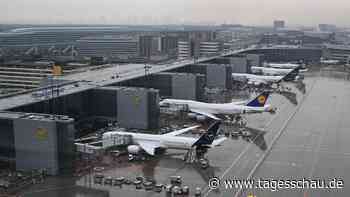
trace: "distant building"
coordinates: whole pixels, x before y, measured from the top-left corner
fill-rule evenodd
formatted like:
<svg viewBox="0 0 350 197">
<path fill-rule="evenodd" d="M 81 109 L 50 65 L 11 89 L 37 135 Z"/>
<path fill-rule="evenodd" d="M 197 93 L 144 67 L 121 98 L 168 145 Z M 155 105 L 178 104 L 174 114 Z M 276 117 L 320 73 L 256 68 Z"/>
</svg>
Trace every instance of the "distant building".
<svg viewBox="0 0 350 197">
<path fill-rule="evenodd" d="M 77 41 L 77 47 L 79 55 L 89 57 L 97 56 L 110 57 L 119 57 L 121 56 L 134 57 L 139 55 L 139 40 L 132 37 L 112 36 L 94 36 L 90 37 L 86 37 L 82 38 Z"/>
<path fill-rule="evenodd" d="M 161 52 L 164 53 L 169 53 L 171 51 L 175 50 L 177 47 L 178 41 L 178 37 L 176 36 L 162 36 L 161 38 L 160 36 L 161 42 Z"/>
<path fill-rule="evenodd" d="M 268 44 L 266 45 L 277 44 L 279 41 L 279 36 L 277 34 L 273 34 L 267 33 L 265 35 L 264 33 L 261 37 L 260 44 Z"/>
<path fill-rule="evenodd" d="M 256 49 L 248 50 L 243 53 L 248 54 L 259 54 L 263 55 L 264 61 L 271 62 L 298 62 L 303 61 L 304 63 L 315 62 L 319 62 L 320 59 L 322 55 L 322 49 L 318 47 L 304 47 L 296 45 L 276 45 L 269 47 L 265 47 Z"/>
<path fill-rule="evenodd" d="M 339 44 L 350 45 L 350 33 L 348 32 L 336 32 L 332 35 L 334 35 L 332 42 L 332 43 L 337 44 Z"/>
<path fill-rule="evenodd" d="M 213 41 L 217 39 L 217 33 L 213 31 L 191 31 L 187 32 L 183 32 L 180 34 L 179 35 L 179 39 L 183 41 L 193 40 L 202 41 Z"/>
<path fill-rule="evenodd" d="M 200 42 L 197 40 L 193 40 L 191 41 L 179 41 L 178 44 L 178 59 L 183 59 L 202 56 L 212 56 L 217 54 L 222 50 L 222 46 L 220 42 L 209 41 L 205 42 Z"/>
<path fill-rule="evenodd" d="M 348 45 L 339 45 L 327 44 L 323 53 L 323 57 L 327 59 L 335 60 L 339 60 L 339 61 L 347 63 L 350 62 L 350 46 Z"/>
<path fill-rule="evenodd" d="M 178 38 L 177 36 L 159 35 L 143 35 L 139 37 L 139 45 L 140 57 L 143 57 L 149 59 L 153 59 L 157 57 L 164 57 L 170 54 L 175 54 L 176 52 Z"/>
<path fill-rule="evenodd" d="M 153 36 L 149 36 L 148 35 L 144 36 L 140 36 L 139 39 L 139 52 L 140 52 L 139 54 L 140 56 L 150 58 L 150 57 L 152 53 Z"/>
<path fill-rule="evenodd" d="M 81 69 L 87 67 L 87 64 L 83 64 L 69 63 L 62 65 L 54 63 L 56 62 L 48 61 L 22 62 L 21 61 L 13 61 L 9 62 L 5 62 L 1 64 L 0 69 L 0 88 L 6 88 L 19 89 L 17 90 L 36 88 L 42 85 L 44 80 L 50 78 L 54 75 L 58 76 L 68 74 L 74 72 L 76 72 Z M 49 82 L 53 82 L 50 79 Z"/>
<path fill-rule="evenodd" d="M 217 33 L 212 31 L 190 31 L 188 32 L 184 32 L 180 34 L 179 33 L 178 50 L 178 59 L 182 59 L 195 57 L 196 58 L 200 56 L 206 56 L 211 55 L 220 51 L 221 49 L 220 44 L 216 41 L 217 37 Z"/>
<path fill-rule="evenodd" d="M 329 39 L 331 37 L 332 33 L 333 32 L 325 32 L 313 31 L 311 32 L 304 32 L 304 35 L 307 36 L 316 38 L 325 39 Z"/>
<path fill-rule="evenodd" d="M 221 50 L 221 46 L 220 42 L 200 42 L 200 56 L 212 56 L 218 54 Z"/>
<path fill-rule="evenodd" d="M 234 38 L 234 32 L 233 32 L 229 30 L 224 30 L 222 31 L 218 31 L 217 34 L 217 39 L 224 42 L 229 42 L 233 40 Z"/>
<path fill-rule="evenodd" d="M 33 170 L 44 170 L 50 175 L 69 174 L 73 172 L 74 152 L 74 137 L 75 133 L 74 124 L 74 120 L 65 116 L 42 114 L 32 114 L 16 112 L 1 112 L 0 115 L 1 128 L 0 153 L 0 157 L 15 161 L 16 165 L 16 170 L 32 171 Z"/>
<path fill-rule="evenodd" d="M 186 59 L 191 57 L 192 55 L 191 43 L 188 41 L 178 41 L 178 59 Z"/>
<path fill-rule="evenodd" d="M 319 24 L 319 26 L 318 26 L 320 31 L 327 32 L 336 32 L 337 28 L 335 25 L 329 24 Z"/>
<path fill-rule="evenodd" d="M 197 40 L 193 39 L 189 41 L 179 41 L 178 44 L 178 59 L 195 58 L 199 58 L 197 57 L 201 56 L 200 51 L 200 42 Z"/>
<path fill-rule="evenodd" d="M 274 29 L 277 30 L 283 28 L 285 28 L 285 21 L 281 20 L 275 20 L 273 23 Z"/>
<path fill-rule="evenodd" d="M 70 45 L 75 45 L 76 41 L 84 37 L 102 35 L 118 35 L 122 33 L 122 29 L 117 26 L 45 26 L 39 27 L 17 28 L 1 32 L 0 33 L 0 46 L 14 50 L 24 52 L 33 47 L 37 47 L 43 50 L 47 50 L 53 46 L 57 49 L 63 49 Z"/>
<path fill-rule="evenodd" d="M 306 31 L 302 32 L 301 31 L 293 30 L 281 29 L 283 30 L 278 30 L 278 32 L 273 33 L 269 33 L 261 35 L 260 38 L 259 44 L 266 45 L 304 45 L 302 46 L 313 44 L 311 45 L 316 45 L 324 43 L 329 41 L 331 37 L 331 33 L 327 32 L 323 32 L 315 31 L 310 32 Z"/>
</svg>

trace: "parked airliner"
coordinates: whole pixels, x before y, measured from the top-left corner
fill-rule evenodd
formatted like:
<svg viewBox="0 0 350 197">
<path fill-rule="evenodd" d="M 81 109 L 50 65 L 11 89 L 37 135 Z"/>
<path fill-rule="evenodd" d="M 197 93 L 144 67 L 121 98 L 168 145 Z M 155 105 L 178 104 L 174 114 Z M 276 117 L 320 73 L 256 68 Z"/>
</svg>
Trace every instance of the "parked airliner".
<svg viewBox="0 0 350 197">
<path fill-rule="evenodd" d="M 248 84 L 257 86 L 262 85 L 269 85 L 276 84 L 280 83 L 285 76 L 273 76 L 259 75 L 244 73 L 232 73 L 232 75 L 233 79 L 238 81 L 247 80 L 247 82 Z"/>
<path fill-rule="evenodd" d="M 198 138 L 192 137 L 178 136 L 189 131 L 197 128 L 199 126 L 195 126 L 183 129 L 160 135 L 142 133 L 124 132 L 107 132 L 103 134 L 103 144 L 114 144 L 107 141 L 110 140 L 114 141 L 114 136 L 123 135 L 127 135 L 132 137 L 132 144 L 127 147 L 128 153 L 133 154 L 138 154 L 143 151 L 150 155 L 155 155 L 157 149 L 169 149 L 190 150 L 193 148 L 205 148 L 203 149 L 214 147 L 220 145 L 227 137 L 223 137 L 216 139 L 221 122 L 217 121 L 210 125 L 207 131 Z"/>
<path fill-rule="evenodd" d="M 241 102 L 233 103 L 207 103 L 190 100 L 170 99 L 165 99 L 160 102 L 160 106 L 183 105 L 188 106 L 189 111 L 207 117 L 217 120 L 222 120 L 217 116 L 234 115 L 238 115 L 248 113 L 274 112 L 275 110 L 268 104 L 266 102 L 269 96 L 269 92 L 264 92 L 259 95 L 254 99 L 246 104 Z"/>
<path fill-rule="evenodd" d="M 251 69 L 252 73 L 256 74 L 260 74 L 270 76 L 283 76 L 288 74 L 292 72 L 295 69 L 286 69 L 274 68 L 264 67 L 260 67 L 252 66 Z"/>
</svg>

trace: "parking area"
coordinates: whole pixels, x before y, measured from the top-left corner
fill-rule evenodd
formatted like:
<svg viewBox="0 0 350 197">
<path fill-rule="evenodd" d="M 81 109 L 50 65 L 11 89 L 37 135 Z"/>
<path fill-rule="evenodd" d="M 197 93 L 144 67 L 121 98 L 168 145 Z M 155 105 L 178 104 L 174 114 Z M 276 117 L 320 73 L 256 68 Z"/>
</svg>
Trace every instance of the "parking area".
<svg viewBox="0 0 350 197">
<path fill-rule="evenodd" d="M 138 188 L 134 183 L 138 177 L 143 177 L 150 181 L 154 181 L 165 186 L 171 184 L 171 176 L 180 176 L 182 180 L 181 187 L 187 186 L 192 196 L 196 194 L 196 188 L 200 188 L 202 196 L 274 196 L 345 196 L 350 161 L 348 147 L 350 124 L 348 120 L 350 113 L 350 82 L 341 77 L 333 75 L 329 76 L 318 71 L 307 72 L 301 88 L 299 83 L 289 83 L 285 84 L 295 93 L 295 103 L 282 94 L 273 93 L 269 102 L 278 109 L 276 114 L 259 114 L 246 116 L 249 127 L 262 132 L 248 137 L 233 135 L 219 147 L 209 150 L 206 156 L 209 161 L 209 167 L 203 169 L 198 163 L 187 163 L 183 161 L 185 152 L 168 150 L 164 155 L 142 161 L 128 162 L 126 157 L 115 159 L 108 157 L 103 158 L 99 172 L 92 171 L 87 175 L 63 181 L 61 185 L 52 180 L 52 188 L 49 180 L 46 186 L 36 186 L 22 196 L 49 196 L 56 195 L 60 190 L 71 191 L 71 196 L 77 196 L 75 189 L 80 190 L 97 192 L 95 196 L 166 196 L 165 188 L 160 192 L 155 191 L 155 187 L 146 191 L 147 184 Z M 345 184 L 345 188 L 334 192 L 330 192 L 326 190 L 282 190 L 278 192 L 274 192 L 268 189 L 226 189 L 222 186 L 216 190 L 210 190 L 207 185 L 211 177 L 217 177 L 222 180 L 231 179 L 256 179 L 260 178 L 283 179 L 320 178 L 326 179 L 333 178 L 341 178 Z M 113 178 L 115 180 L 122 177 L 131 182 L 123 185 L 105 182 L 105 179 Z M 225 131 L 234 131 L 235 128 L 224 124 L 221 128 Z M 96 175 L 103 175 L 103 181 L 98 182 L 94 179 Z M 247 99 L 247 95 L 243 95 L 242 99 Z"/>
</svg>

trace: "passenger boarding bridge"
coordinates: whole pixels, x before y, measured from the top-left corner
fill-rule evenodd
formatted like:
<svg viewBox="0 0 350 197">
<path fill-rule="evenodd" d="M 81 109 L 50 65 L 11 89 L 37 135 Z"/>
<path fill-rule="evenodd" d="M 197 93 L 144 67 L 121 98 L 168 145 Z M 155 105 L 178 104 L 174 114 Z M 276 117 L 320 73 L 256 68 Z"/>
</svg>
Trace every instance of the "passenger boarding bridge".
<svg viewBox="0 0 350 197">
<path fill-rule="evenodd" d="M 9 110 L 18 107 L 32 104 L 48 100 L 54 98 L 66 96 L 72 94 L 81 92 L 98 87 L 106 86 L 133 79 L 152 74 L 163 72 L 182 67 L 195 63 L 201 63 L 225 56 L 237 54 L 252 48 L 247 48 L 245 49 L 235 50 L 222 53 L 220 55 L 209 57 L 203 57 L 195 59 L 180 60 L 170 64 L 158 65 L 150 65 L 146 67 L 144 64 L 133 64 L 118 66 L 113 66 L 97 70 L 89 70 L 84 72 L 68 75 L 61 78 L 60 79 L 68 81 L 54 87 L 43 87 L 20 93 L 14 94 L 0 98 L 0 111 Z M 46 91 L 51 93 L 39 97 L 37 91 Z M 55 94 L 51 89 L 55 89 L 53 88 L 60 89 Z"/>
</svg>

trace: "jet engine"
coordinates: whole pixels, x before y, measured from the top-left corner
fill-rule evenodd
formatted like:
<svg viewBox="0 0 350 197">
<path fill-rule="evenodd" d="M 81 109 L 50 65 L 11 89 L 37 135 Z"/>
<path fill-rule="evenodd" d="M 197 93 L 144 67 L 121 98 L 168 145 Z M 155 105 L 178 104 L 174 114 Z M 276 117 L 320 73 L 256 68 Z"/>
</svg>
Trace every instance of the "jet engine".
<svg viewBox="0 0 350 197">
<path fill-rule="evenodd" d="M 133 154 L 139 154 L 141 152 L 142 148 L 138 145 L 129 145 L 127 148 L 128 153 Z"/>
<path fill-rule="evenodd" d="M 208 118 L 205 116 L 201 115 L 197 115 L 196 118 L 197 121 L 199 122 L 203 122 Z"/>
<path fill-rule="evenodd" d="M 203 122 L 208 119 L 207 118 L 207 117 L 203 115 L 198 115 L 195 113 L 188 113 L 187 116 L 191 119 L 195 120 L 199 122 Z"/>
<path fill-rule="evenodd" d="M 255 80 L 254 85 L 257 86 L 265 85 L 265 83 L 260 81 L 256 81 Z"/>
<path fill-rule="evenodd" d="M 187 116 L 191 119 L 195 119 L 197 115 L 194 113 L 188 113 Z"/>
</svg>

